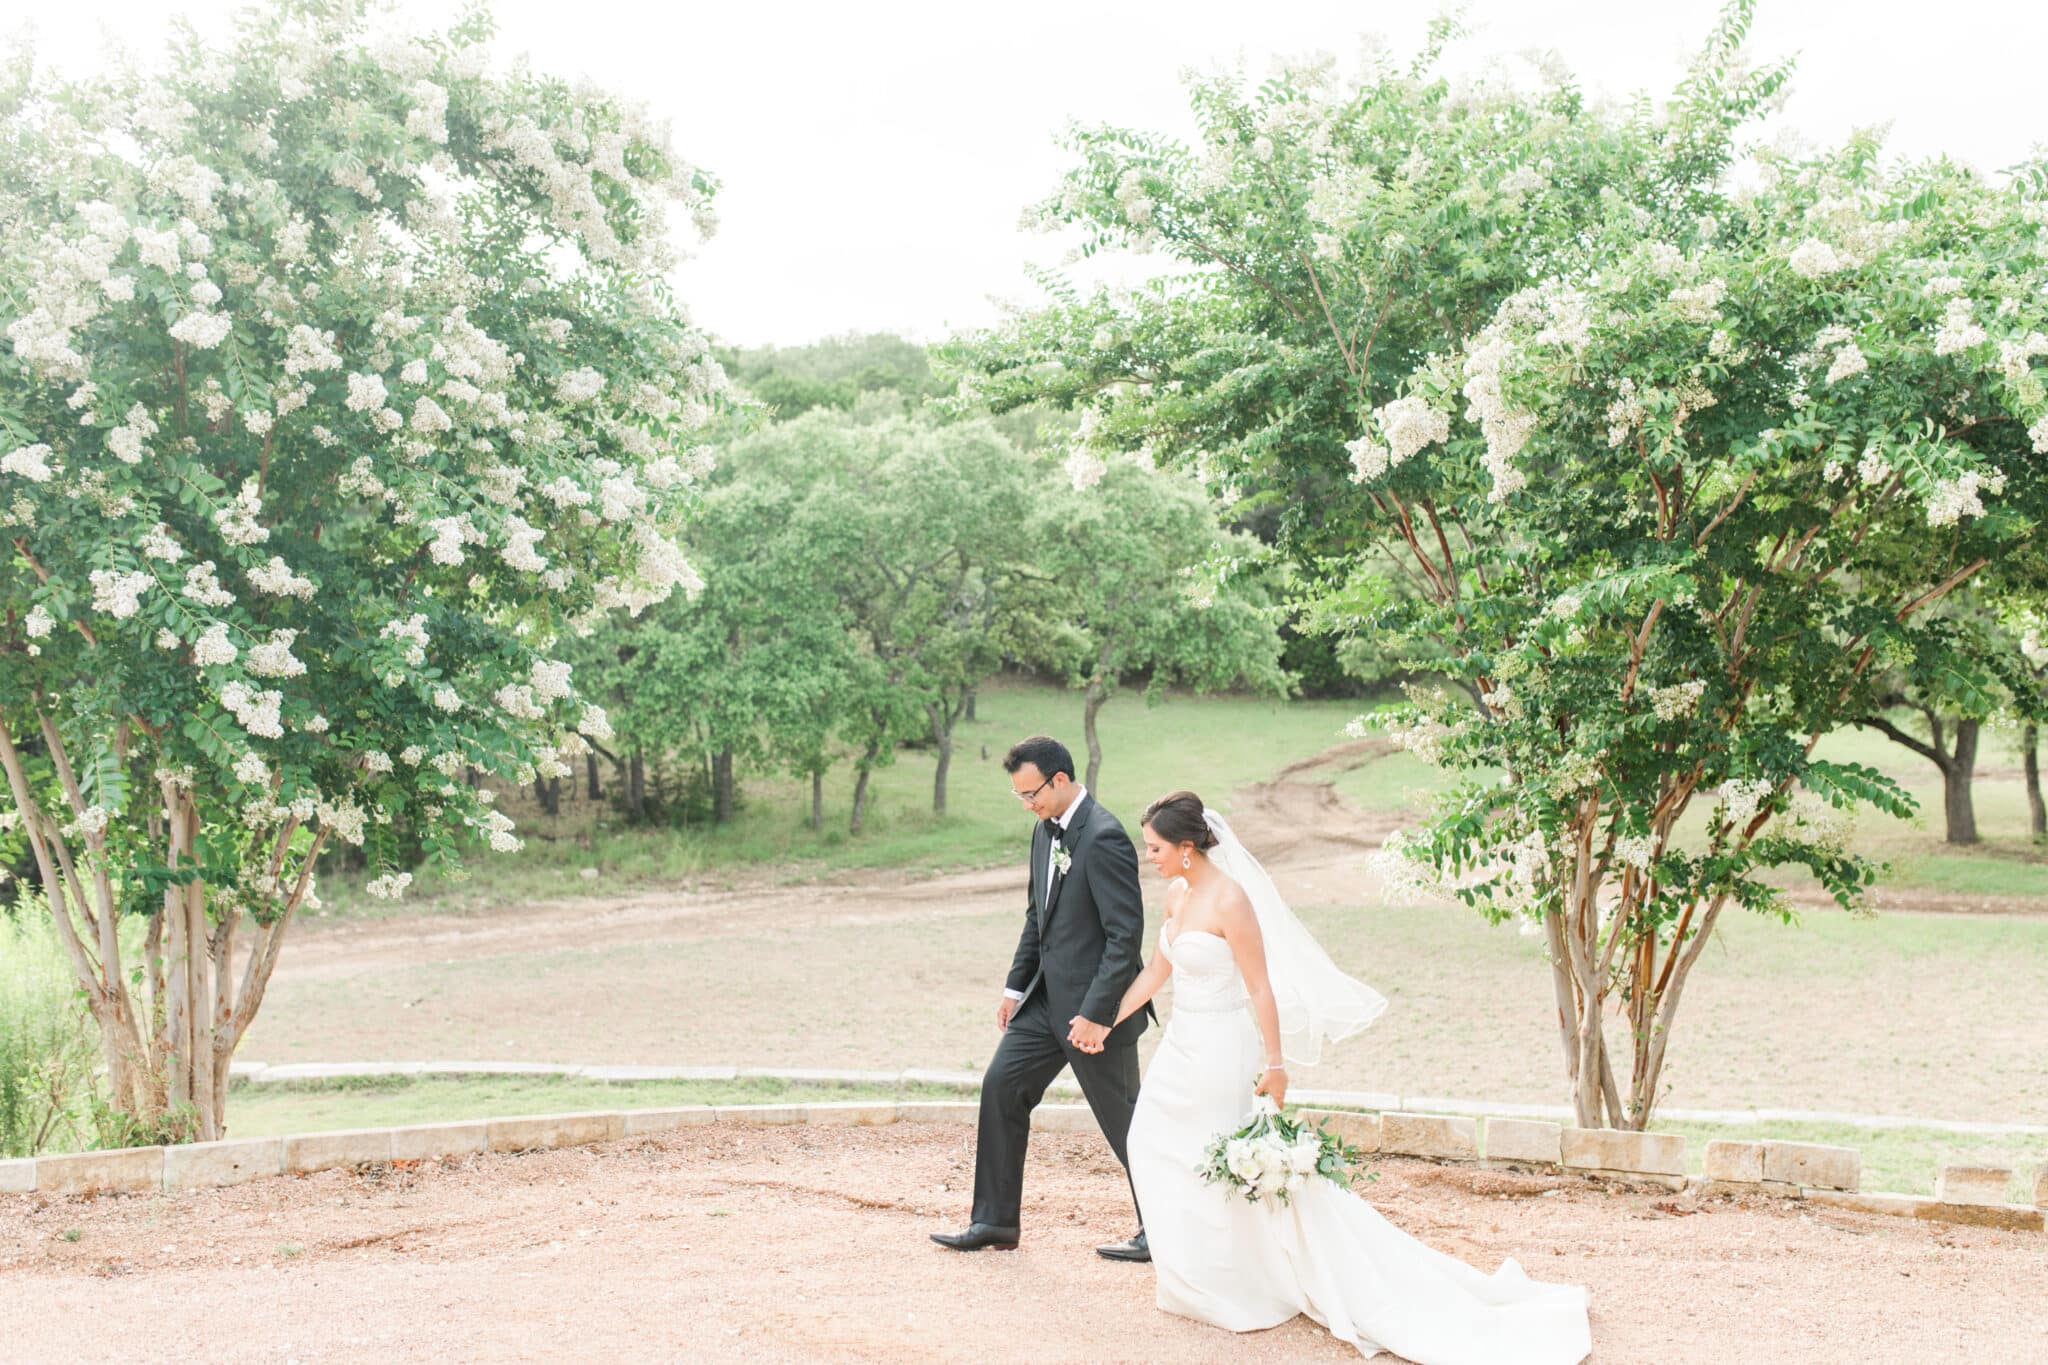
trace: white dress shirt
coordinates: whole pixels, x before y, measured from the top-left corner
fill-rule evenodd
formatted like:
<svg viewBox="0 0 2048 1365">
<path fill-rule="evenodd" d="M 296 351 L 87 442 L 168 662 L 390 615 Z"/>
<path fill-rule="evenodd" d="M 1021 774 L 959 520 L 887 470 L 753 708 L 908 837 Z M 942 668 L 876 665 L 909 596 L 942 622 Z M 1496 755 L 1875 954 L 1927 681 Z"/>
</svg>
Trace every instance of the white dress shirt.
<svg viewBox="0 0 2048 1365">
<path fill-rule="evenodd" d="M 1088 795 L 1086 787 L 1077 785 L 1075 797 L 1062 814 L 1055 819 L 1063 833 L 1069 828 L 1082 801 Z M 1054 856 L 1061 842 L 1049 839 L 1045 879 L 1046 897 L 1049 904 L 1054 873 Z M 1005 986 L 1004 995 L 1013 1001 L 1022 1001 L 1023 992 Z"/>
</svg>

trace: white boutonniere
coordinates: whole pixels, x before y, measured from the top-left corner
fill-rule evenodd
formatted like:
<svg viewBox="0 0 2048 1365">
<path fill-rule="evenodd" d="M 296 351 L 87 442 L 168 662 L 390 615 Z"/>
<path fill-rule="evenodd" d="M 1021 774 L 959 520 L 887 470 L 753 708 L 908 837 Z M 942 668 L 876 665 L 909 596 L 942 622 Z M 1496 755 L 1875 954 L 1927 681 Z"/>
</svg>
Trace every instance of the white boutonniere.
<svg viewBox="0 0 2048 1365">
<path fill-rule="evenodd" d="M 1055 840 L 1053 844 L 1051 856 L 1054 876 L 1065 876 L 1071 867 L 1072 857 L 1070 852 L 1063 843 Z"/>
</svg>

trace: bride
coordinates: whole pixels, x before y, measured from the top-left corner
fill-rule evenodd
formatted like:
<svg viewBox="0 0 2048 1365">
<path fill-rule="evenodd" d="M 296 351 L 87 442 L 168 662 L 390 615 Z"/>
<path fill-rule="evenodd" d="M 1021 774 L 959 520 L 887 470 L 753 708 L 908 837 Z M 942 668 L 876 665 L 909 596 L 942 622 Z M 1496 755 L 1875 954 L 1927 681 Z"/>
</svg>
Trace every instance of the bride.
<svg viewBox="0 0 2048 1365">
<path fill-rule="evenodd" d="M 1121 1000 L 1118 1022 L 1144 1006 L 1172 974 L 1177 977 L 1172 1018 L 1143 1081 L 1128 1138 L 1129 1170 L 1148 1235 L 1160 1308 L 1239 1332 L 1271 1328 L 1303 1312 L 1368 1355 L 1387 1349 L 1422 1365 L 1575 1365 L 1591 1351 L 1585 1289 L 1531 1281 L 1510 1258 L 1490 1277 L 1417 1241 L 1385 1220 L 1369 1203 L 1332 1181 L 1313 1177 L 1284 1205 L 1248 1202 L 1204 1181 L 1197 1172 L 1213 1137 L 1242 1126 L 1256 1094 L 1284 1103 L 1288 1061 L 1312 1065 L 1323 1046 L 1364 1029 L 1386 1006 L 1385 998 L 1339 971 L 1283 901 L 1260 865 L 1193 793 L 1176 792 L 1148 807 L 1143 822 L 1147 858 L 1170 883 L 1158 951 Z"/>
</svg>

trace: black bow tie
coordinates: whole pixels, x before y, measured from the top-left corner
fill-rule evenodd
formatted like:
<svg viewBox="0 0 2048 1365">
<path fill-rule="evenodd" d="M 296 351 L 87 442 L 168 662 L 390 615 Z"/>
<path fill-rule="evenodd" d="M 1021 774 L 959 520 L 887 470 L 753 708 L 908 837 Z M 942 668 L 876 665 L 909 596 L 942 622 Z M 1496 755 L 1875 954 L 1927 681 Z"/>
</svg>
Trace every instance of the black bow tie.
<svg viewBox="0 0 2048 1365">
<path fill-rule="evenodd" d="M 1041 823 L 1050 838 L 1056 842 L 1060 841 L 1063 831 L 1061 824 L 1055 819 L 1044 819 Z"/>
</svg>

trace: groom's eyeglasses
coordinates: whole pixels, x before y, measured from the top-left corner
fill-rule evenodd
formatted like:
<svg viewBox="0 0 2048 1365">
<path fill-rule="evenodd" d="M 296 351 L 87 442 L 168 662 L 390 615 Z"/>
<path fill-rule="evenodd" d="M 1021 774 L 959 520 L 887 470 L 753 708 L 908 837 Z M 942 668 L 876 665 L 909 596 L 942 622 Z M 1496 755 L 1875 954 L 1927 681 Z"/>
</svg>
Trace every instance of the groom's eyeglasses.
<svg viewBox="0 0 2048 1365">
<path fill-rule="evenodd" d="M 1037 787 L 1028 792 L 1017 791 L 1013 790 L 1013 794 L 1022 802 L 1028 805 L 1041 792 L 1054 781 L 1054 778 L 1048 778 Z"/>
</svg>

